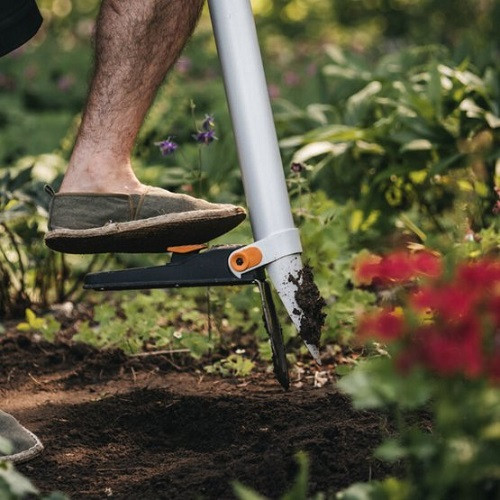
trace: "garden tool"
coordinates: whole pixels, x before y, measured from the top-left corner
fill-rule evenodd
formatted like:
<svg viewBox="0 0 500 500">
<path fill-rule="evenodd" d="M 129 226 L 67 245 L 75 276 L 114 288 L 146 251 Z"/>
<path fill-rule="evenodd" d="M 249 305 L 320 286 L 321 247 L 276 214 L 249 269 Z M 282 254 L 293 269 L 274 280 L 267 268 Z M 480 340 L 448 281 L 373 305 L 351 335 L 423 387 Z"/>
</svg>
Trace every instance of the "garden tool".
<svg viewBox="0 0 500 500">
<path fill-rule="evenodd" d="M 304 324 L 311 324 L 298 299 L 305 276 L 301 256 L 302 248 L 298 229 L 294 225 L 260 51 L 250 0 L 209 0 L 209 6 L 233 127 L 254 239 L 253 243 L 242 246 L 224 246 L 207 249 L 202 245 L 170 248 L 172 258 L 170 263 L 162 266 L 96 273 L 87 276 L 84 287 L 101 290 L 134 289 L 201 286 L 257 284 L 261 293 L 265 324 L 271 340 L 275 372 L 280 383 L 287 388 L 289 383 L 286 359 L 281 331 L 265 270 L 277 293 L 314 359 L 320 364 L 319 347 L 304 334 Z M 319 339 L 319 331 L 315 337 Z"/>
</svg>

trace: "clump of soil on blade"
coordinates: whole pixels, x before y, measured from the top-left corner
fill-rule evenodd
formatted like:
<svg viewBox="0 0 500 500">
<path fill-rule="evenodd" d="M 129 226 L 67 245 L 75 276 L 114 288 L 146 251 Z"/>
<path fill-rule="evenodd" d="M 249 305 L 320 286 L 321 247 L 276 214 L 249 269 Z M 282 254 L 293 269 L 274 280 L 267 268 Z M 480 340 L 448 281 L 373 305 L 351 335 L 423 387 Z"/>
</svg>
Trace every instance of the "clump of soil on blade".
<svg viewBox="0 0 500 500">
<path fill-rule="evenodd" d="M 299 272 L 297 279 L 290 275 L 288 280 L 297 286 L 297 290 L 295 296 L 297 303 L 303 313 L 300 326 L 300 334 L 303 340 L 309 344 L 319 347 L 322 326 L 324 326 L 326 315 L 322 309 L 327 305 L 324 299 L 321 295 L 315 283 L 312 268 L 307 265 Z"/>
</svg>

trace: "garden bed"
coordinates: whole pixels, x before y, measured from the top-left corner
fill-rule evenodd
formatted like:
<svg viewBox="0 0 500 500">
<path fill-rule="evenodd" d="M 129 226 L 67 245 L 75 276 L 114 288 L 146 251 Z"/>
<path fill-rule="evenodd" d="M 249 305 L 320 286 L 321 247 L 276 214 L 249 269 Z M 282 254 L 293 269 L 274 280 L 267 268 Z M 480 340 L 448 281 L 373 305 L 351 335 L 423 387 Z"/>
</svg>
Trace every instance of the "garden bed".
<svg viewBox="0 0 500 500">
<path fill-rule="evenodd" d="M 71 345 L 34 342 L 28 337 L 14 335 L 0 340 L 0 391 L 2 409 L 13 414 L 41 438 L 47 448 L 40 457 L 19 467 L 42 491 L 60 490 L 75 498 L 196 498 L 233 498 L 231 482 L 237 480 L 272 498 L 277 498 L 289 488 L 297 472 L 294 456 L 299 449 L 308 453 L 310 461 L 310 493 L 321 491 L 333 493 L 355 482 L 384 477 L 391 472 L 386 465 L 372 458 L 372 450 L 391 432 L 386 417 L 369 412 L 356 412 L 330 381 L 322 387 L 314 387 L 311 381 L 285 392 L 263 367 L 245 379 L 221 378 L 207 375 L 194 368 L 177 369 L 167 356 L 127 358 L 119 351 L 99 351 L 81 344 Z"/>
</svg>

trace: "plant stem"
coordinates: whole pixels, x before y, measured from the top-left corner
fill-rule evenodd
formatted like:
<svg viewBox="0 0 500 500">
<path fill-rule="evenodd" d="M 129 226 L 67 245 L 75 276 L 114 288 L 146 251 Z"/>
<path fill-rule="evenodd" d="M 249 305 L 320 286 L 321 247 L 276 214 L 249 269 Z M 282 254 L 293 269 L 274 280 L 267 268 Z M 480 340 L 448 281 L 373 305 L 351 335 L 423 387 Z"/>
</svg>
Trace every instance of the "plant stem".
<svg viewBox="0 0 500 500">
<path fill-rule="evenodd" d="M 5 261 L 8 265 L 10 269 L 9 273 L 5 267 L 3 267 L 4 271 L 8 274 L 10 283 L 11 283 L 13 288 L 14 288 L 19 294 L 20 290 L 17 286 L 16 288 L 16 282 L 20 287 L 19 281 L 16 276 L 16 271 L 13 265 L 8 258 L 5 251 L 1 245 L 0 246 L 0 252 L 4 258 Z"/>
<path fill-rule="evenodd" d="M 11 242 L 18 257 L 19 266 L 20 272 L 20 284 L 21 288 L 20 291 L 25 297 L 26 293 L 25 272 L 25 268 L 22 259 L 21 253 L 18 245 L 15 239 L 14 235 L 5 223 L 0 224 L 6 232 Z"/>
</svg>

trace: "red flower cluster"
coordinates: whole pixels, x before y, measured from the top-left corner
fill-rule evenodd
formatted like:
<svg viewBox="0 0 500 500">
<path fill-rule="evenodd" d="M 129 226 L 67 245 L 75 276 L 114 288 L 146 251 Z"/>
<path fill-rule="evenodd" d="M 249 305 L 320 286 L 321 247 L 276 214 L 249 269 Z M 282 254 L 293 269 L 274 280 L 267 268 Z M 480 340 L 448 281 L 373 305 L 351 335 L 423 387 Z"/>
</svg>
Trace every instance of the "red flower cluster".
<svg viewBox="0 0 500 500">
<path fill-rule="evenodd" d="M 359 331 L 362 336 L 375 338 L 385 342 L 400 340 L 400 349 L 395 359 L 398 367 L 403 373 L 417 366 L 424 367 L 434 373 L 444 376 L 451 376 L 461 374 L 469 378 L 476 378 L 484 375 L 496 382 L 500 382 L 500 261 L 485 259 L 478 262 L 461 264 L 457 268 L 453 278 L 447 283 L 436 281 L 427 284 L 416 291 L 409 297 L 407 315 L 386 309 L 364 317 L 359 324 Z M 432 321 L 414 321 L 430 314 Z M 395 259 L 387 257 L 385 262 L 396 262 L 399 256 Z"/>
<path fill-rule="evenodd" d="M 442 264 L 440 256 L 427 250 L 424 250 L 413 253 L 403 252 L 396 252 L 383 257 L 372 254 L 361 254 L 354 264 L 354 281 L 356 285 L 369 285 L 374 282 L 382 284 L 390 284 L 405 283 L 419 276 L 436 277 L 440 276 L 442 272 Z"/>
</svg>

